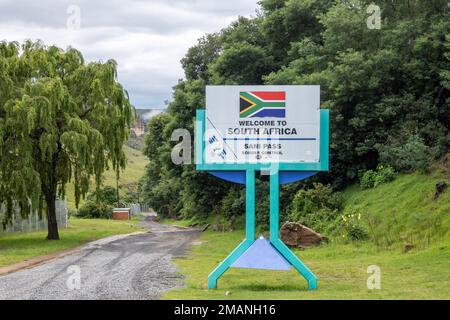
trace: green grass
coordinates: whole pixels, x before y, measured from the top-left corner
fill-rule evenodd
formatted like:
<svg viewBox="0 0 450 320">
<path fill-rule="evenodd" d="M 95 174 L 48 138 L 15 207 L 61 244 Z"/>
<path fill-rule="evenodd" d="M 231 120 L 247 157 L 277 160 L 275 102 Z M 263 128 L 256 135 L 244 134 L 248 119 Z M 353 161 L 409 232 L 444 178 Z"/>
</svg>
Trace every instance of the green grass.
<svg viewBox="0 0 450 320">
<path fill-rule="evenodd" d="M 386 248 L 403 246 L 407 242 L 419 248 L 426 248 L 431 244 L 443 239 L 450 229 L 450 190 L 445 191 L 437 200 L 433 200 L 436 182 L 443 181 L 449 182 L 449 176 L 444 172 L 436 171 L 431 174 L 427 175 L 417 173 L 399 176 L 392 182 L 371 189 L 363 190 L 358 186 L 349 187 L 344 193 L 346 207 L 344 212 L 356 212 L 361 213 L 361 221 L 375 243 L 379 246 Z"/>
<path fill-rule="evenodd" d="M 145 167 L 148 163 L 147 157 L 140 151 L 129 147 L 124 144 L 123 148 L 127 158 L 127 165 L 125 169 L 121 174 L 119 181 L 119 185 L 125 185 L 131 183 L 136 183 L 144 175 L 144 171 Z M 115 187 L 116 183 L 116 176 L 114 170 L 108 170 L 104 175 L 104 184 L 109 185 Z"/>
<path fill-rule="evenodd" d="M 0 267 L 9 265 L 20 262 L 33 257 L 44 255 L 76 247 L 90 241 L 114 235 L 131 233 L 142 230 L 135 221 L 123 221 L 92 219 L 78 219 L 72 217 L 69 221 L 69 227 L 66 229 L 60 229 L 60 241 L 49 241 L 45 239 L 47 232 L 43 231 L 24 233 L 12 233 L 0 235 Z"/>
<path fill-rule="evenodd" d="M 127 189 L 127 185 L 136 184 L 139 180 L 145 173 L 145 167 L 149 161 L 144 154 L 140 151 L 132 148 L 124 144 L 123 148 L 127 158 L 127 165 L 125 169 L 121 174 L 119 180 L 120 194 L 122 197 Z M 72 183 L 68 183 L 66 187 L 66 194 L 67 206 L 73 210 L 75 206 L 74 187 Z M 114 170 L 109 170 L 104 173 L 104 180 L 103 184 L 106 186 L 116 187 L 116 175 Z M 95 190 L 95 185 L 93 181 L 91 185 L 91 190 Z M 82 199 L 80 205 L 83 203 Z"/>
<path fill-rule="evenodd" d="M 164 295 L 165 299 L 324 299 L 448 299 L 450 295 L 450 239 L 424 250 L 403 253 L 396 251 L 381 251 L 371 243 L 357 244 L 332 244 L 302 251 L 294 251 L 313 271 L 319 278 L 317 290 L 307 291 L 306 282 L 296 271 L 269 271 L 231 268 L 219 279 L 218 290 L 207 290 L 207 276 L 231 251 L 244 237 L 242 230 L 229 233 L 205 232 L 200 239 L 201 244 L 192 247 L 189 257 L 175 260 L 180 272 L 186 276 L 186 288 L 169 291 Z M 381 290 L 368 290 L 366 284 L 368 276 L 367 267 L 374 264 L 381 268 Z M 232 293 L 227 297 L 224 293 L 228 291 Z"/>
<path fill-rule="evenodd" d="M 186 287 L 170 291 L 163 296 L 167 299 L 450 299 L 450 190 L 445 191 L 437 201 L 433 200 L 436 182 L 444 180 L 449 181 L 445 172 L 436 171 L 429 175 L 419 174 L 401 175 L 393 182 L 367 190 L 361 190 L 359 186 L 353 186 L 344 191 L 346 205 L 344 212 L 361 212 L 361 224 L 368 230 L 371 240 L 364 242 L 350 242 L 346 239 L 332 238 L 329 244 L 319 247 L 295 252 L 313 271 L 319 277 L 318 290 L 312 291 L 307 290 L 306 281 L 295 271 L 267 271 L 247 269 L 230 269 L 220 278 L 217 290 L 207 290 L 207 275 L 245 238 L 242 230 L 224 233 L 208 231 L 201 235 L 201 244 L 194 245 L 187 257 L 175 260 L 181 273 L 186 276 Z M 368 290 L 366 283 L 368 276 L 367 269 L 371 264 L 381 267 L 381 290 Z M 415 247 L 406 254 L 403 249 L 407 242 Z M 226 296 L 228 290 L 231 294 Z"/>
</svg>

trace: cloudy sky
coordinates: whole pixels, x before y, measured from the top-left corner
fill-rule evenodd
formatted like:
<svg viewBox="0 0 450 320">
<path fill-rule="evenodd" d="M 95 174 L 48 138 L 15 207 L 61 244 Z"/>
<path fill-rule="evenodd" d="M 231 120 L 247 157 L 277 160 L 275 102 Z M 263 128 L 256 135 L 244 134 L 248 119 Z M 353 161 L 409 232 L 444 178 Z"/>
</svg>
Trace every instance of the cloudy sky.
<svg viewBox="0 0 450 320">
<path fill-rule="evenodd" d="M 62 48 L 72 46 L 80 50 L 87 60 L 106 60 L 113 58 L 118 62 L 119 80 L 129 92 L 132 103 L 138 108 L 163 108 L 165 100 L 170 100 L 172 87 L 179 79 L 184 77 L 180 62 L 188 48 L 195 44 L 197 39 L 206 33 L 218 31 L 240 16 L 254 16 L 258 0 L 108 0 L 41 0 L 37 1 L 13 0 L 0 0 L 0 40 L 17 41 L 42 39 L 46 44 L 54 44 Z"/>
</svg>

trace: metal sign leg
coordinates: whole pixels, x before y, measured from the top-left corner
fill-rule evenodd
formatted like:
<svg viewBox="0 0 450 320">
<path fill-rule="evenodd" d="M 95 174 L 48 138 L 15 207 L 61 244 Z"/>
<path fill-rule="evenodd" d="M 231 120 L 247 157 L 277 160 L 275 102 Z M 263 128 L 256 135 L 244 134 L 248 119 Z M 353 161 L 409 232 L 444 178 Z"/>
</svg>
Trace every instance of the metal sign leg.
<svg viewBox="0 0 450 320">
<path fill-rule="evenodd" d="M 317 289 L 317 279 L 313 272 L 279 239 L 279 171 L 271 172 L 270 181 L 270 242 L 277 251 L 307 280 L 309 289 Z M 255 241 L 255 170 L 251 169 L 246 170 L 246 239 L 233 250 L 229 256 L 225 259 L 212 271 L 208 277 L 208 288 L 213 289 L 217 288 L 217 281 L 230 267 L 233 263 L 249 249 Z"/>
<path fill-rule="evenodd" d="M 279 170 L 271 173 L 270 178 L 270 241 L 272 244 L 289 263 L 307 280 L 309 289 L 317 289 L 317 278 L 311 270 L 279 239 Z"/>
<path fill-rule="evenodd" d="M 240 256 L 252 245 L 255 240 L 255 170 L 249 168 L 246 172 L 246 239 L 232 251 L 228 257 L 224 260 L 212 271 L 208 277 L 208 288 L 213 289 L 217 288 L 217 281 Z"/>
</svg>

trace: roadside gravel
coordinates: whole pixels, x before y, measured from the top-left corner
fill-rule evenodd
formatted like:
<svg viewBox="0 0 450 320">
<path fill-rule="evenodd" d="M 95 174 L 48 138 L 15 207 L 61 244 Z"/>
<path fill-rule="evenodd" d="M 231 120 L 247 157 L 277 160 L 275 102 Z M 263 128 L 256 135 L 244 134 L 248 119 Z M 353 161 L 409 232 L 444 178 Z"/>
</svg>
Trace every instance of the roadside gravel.
<svg viewBox="0 0 450 320">
<path fill-rule="evenodd" d="M 38 266 L 13 273 L 0 277 L 0 299 L 27 299 L 31 300 L 52 299 L 159 299 L 163 291 L 182 286 L 183 282 L 171 260 L 174 257 L 182 256 L 189 244 L 198 237 L 199 231 L 189 228 L 181 228 L 163 225 L 150 221 L 142 221 L 143 226 L 148 228 L 149 232 L 131 235 L 127 237 L 120 236 L 116 239 L 100 240 L 89 244 L 76 253 Z M 78 270 L 80 282 L 77 281 Z"/>
</svg>

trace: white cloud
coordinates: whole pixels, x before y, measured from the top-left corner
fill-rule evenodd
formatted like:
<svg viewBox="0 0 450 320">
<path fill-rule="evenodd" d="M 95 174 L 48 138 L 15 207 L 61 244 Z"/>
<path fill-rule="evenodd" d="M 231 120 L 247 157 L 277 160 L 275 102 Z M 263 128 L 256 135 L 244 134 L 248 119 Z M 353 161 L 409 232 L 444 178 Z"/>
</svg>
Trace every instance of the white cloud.
<svg viewBox="0 0 450 320">
<path fill-rule="evenodd" d="M 172 88 L 184 75 L 179 62 L 189 47 L 195 44 L 197 39 L 207 33 L 215 32 L 226 26 L 240 15 L 247 16 L 254 14 L 257 7 L 257 0 L 231 0 L 227 1 L 197 0 L 158 0 L 146 1 L 130 0 L 126 1 L 110 0 L 91 1 L 85 0 L 43 0 L 35 2 L 27 1 L 0 0 L 0 40 L 17 41 L 42 39 L 46 44 L 54 44 L 63 48 L 72 46 L 80 50 L 87 60 L 107 60 L 113 57 L 118 63 L 118 72 L 120 81 L 128 91 L 133 104 L 139 108 L 150 107 L 156 108 L 164 106 L 164 101 L 170 99 Z M 80 7 L 80 29 L 73 30 L 67 29 L 67 19 L 72 17 L 72 13 L 67 13 L 67 8 L 72 5 Z"/>
</svg>

